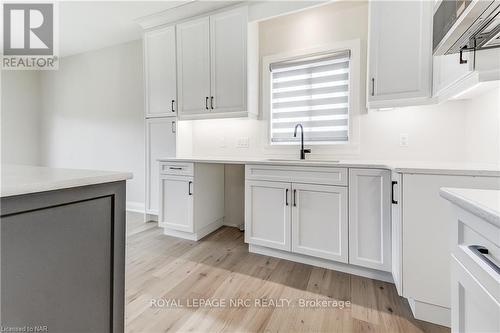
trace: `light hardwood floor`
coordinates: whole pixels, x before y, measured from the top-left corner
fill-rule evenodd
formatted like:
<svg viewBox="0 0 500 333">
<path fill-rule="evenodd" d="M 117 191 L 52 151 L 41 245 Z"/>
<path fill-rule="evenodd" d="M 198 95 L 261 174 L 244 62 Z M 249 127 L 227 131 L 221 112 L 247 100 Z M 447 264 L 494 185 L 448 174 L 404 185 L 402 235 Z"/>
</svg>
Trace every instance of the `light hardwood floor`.
<svg viewBox="0 0 500 333">
<path fill-rule="evenodd" d="M 334 332 L 449 332 L 449 329 L 413 319 L 407 302 L 398 296 L 393 284 L 373 280 L 339 272 L 250 253 L 243 239 L 243 233 L 235 228 L 224 227 L 198 242 L 186 241 L 163 235 L 160 229 L 150 222 L 146 225 L 130 222 L 128 226 L 126 281 L 126 332 Z M 300 299 L 314 300 L 349 301 L 351 305 L 341 308 L 332 306 L 325 308 L 300 308 Z M 227 301 L 226 307 L 189 307 L 187 302 L 193 302 L 201 299 Z M 262 304 L 283 299 L 291 302 L 291 306 L 255 306 L 255 302 Z M 230 301 L 245 300 L 252 305 L 231 306 Z M 185 307 L 163 304 L 167 300 L 174 300 Z"/>
</svg>

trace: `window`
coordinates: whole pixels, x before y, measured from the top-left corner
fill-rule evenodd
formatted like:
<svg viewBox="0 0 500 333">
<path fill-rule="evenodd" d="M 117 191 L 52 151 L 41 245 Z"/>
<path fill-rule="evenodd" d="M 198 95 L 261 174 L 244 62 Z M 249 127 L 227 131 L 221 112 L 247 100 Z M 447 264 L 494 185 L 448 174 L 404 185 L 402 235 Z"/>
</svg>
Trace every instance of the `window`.
<svg viewBox="0 0 500 333">
<path fill-rule="evenodd" d="M 300 136 L 293 137 L 295 125 L 299 123 L 303 125 L 304 131 L 304 141 L 310 144 L 316 143 L 320 144 L 347 143 L 349 139 L 350 50 L 337 52 L 323 53 L 271 63 L 269 67 L 271 72 L 270 77 L 271 96 L 270 101 L 270 138 L 272 144 L 291 144 L 300 142 Z"/>
</svg>

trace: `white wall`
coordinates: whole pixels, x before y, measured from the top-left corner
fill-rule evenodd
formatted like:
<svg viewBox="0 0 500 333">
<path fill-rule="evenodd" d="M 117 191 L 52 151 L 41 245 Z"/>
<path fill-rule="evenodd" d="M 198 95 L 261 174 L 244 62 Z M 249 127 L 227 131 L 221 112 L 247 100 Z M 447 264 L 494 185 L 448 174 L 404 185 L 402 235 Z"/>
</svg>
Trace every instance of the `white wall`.
<svg viewBox="0 0 500 333">
<path fill-rule="evenodd" d="M 2 91 L 1 102 L 1 163 L 36 165 L 40 165 L 40 129 L 39 125 L 40 119 L 39 105 L 40 97 L 39 75 L 37 71 L 1 71 L 1 77 Z"/>
<path fill-rule="evenodd" d="M 142 62 L 142 49 L 141 40 L 124 44 L 61 59 L 58 71 L 46 71 L 41 74 L 41 92 L 43 112 L 42 135 L 42 153 L 44 165 L 55 167 L 132 171 L 135 178 L 127 183 L 127 201 L 144 203 L 144 128 Z"/>
</svg>

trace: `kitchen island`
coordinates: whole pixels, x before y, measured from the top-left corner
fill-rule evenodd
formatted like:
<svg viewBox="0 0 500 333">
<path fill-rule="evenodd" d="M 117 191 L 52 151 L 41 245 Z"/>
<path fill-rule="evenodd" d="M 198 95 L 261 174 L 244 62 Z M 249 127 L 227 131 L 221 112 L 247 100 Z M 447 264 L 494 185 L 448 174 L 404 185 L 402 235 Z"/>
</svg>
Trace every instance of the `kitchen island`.
<svg viewBox="0 0 500 333">
<path fill-rule="evenodd" d="M 131 173 L 101 171 L 58 169 L 32 166 L 2 165 L 0 226 L 1 272 L 0 326 L 4 329 L 22 329 L 55 332 L 123 332 L 124 328 L 125 215 L 126 180 L 132 177 Z"/>
</svg>

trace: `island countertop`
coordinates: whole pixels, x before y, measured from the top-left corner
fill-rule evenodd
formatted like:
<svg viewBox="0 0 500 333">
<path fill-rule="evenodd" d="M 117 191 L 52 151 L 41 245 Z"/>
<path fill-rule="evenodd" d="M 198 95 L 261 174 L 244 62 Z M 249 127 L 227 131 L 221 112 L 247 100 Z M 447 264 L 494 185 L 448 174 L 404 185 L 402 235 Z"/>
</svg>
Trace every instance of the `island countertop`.
<svg viewBox="0 0 500 333">
<path fill-rule="evenodd" d="M 303 166 L 334 167 L 362 168 L 385 169 L 400 173 L 425 174 L 450 175 L 479 176 L 483 176 L 500 177 L 500 165 L 495 164 L 473 163 L 449 162 L 401 161 L 379 160 L 339 160 L 335 161 L 324 159 L 315 159 L 311 158 L 304 160 L 280 158 L 248 158 L 212 157 L 203 156 L 199 157 L 171 157 L 159 158 L 158 161 L 163 162 L 215 163 L 230 164 L 257 164 L 280 165 Z"/>
<path fill-rule="evenodd" d="M 500 228 L 500 190 L 469 189 L 461 188 L 442 188 L 440 191 L 440 195 L 451 202 L 475 215 L 480 217 Z"/>
<path fill-rule="evenodd" d="M 98 184 L 126 180 L 132 178 L 132 174 L 128 172 L 100 171 L 94 170 L 70 169 L 52 168 L 35 166 L 2 164 L 1 169 L 0 197 L 4 197 L 34 193 Z"/>
</svg>

